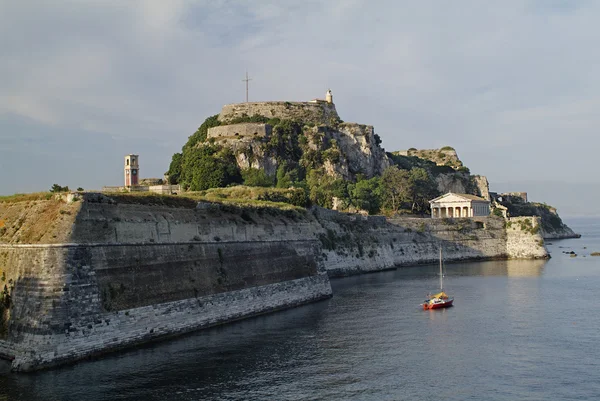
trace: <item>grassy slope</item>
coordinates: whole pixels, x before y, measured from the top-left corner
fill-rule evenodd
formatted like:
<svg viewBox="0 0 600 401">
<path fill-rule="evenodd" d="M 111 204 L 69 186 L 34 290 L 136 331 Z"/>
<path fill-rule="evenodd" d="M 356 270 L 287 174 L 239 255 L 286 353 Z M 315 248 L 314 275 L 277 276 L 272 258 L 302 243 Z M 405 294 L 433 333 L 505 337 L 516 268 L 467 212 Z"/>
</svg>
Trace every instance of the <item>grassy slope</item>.
<svg viewBox="0 0 600 401">
<path fill-rule="evenodd" d="M 81 206 L 81 202 L 75 202 L 68 204 L 58 196 L 48 193 L 39 193 L 35 194 L 23 194 L 0 198 L 0 243 L 16 244 L 21 243 L 60 243 L 67 242 L 70 235 L 75 218 Z"/>
</svg>

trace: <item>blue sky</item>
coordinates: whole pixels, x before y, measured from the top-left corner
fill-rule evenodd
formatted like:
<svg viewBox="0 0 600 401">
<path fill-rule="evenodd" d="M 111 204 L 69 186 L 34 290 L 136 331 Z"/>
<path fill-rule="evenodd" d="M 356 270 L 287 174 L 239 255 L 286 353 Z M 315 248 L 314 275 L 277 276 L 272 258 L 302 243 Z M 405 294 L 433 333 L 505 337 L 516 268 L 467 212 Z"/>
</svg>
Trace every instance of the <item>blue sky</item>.
<svg viewBox="0 0 600 401">
<path fill-rule="evenodd" d="M 123 155 L 140 153 L 141 177 L 160 177 L 167 170 L 170 159 L 207 116 L 218 113 L 222 105 L 245 100 L 244 73 L 250 71 L 250 100 L 306 100 L 323 96 L 330 87 L 342 120 L 374 125 L 387 151 L 452 145 L 472 172 L 488 176 L 492 190 L 529 191 L 531 199 L 553 204 L 565 215 L 600 215 L 600 206 L 594 205 L 600 182 L 596 167 L 600 101 L 599 2 L 550 0 L 489 2 L 475 1 L 431 2 L 338 0 L 318 1 L 154 1 L 88 0 L 18 1 L 0 0 L 0 169 L 3 173 L 0 194 L 46 190 L 54 183 L 89 189 L 121 184 Z"/>
</svg>

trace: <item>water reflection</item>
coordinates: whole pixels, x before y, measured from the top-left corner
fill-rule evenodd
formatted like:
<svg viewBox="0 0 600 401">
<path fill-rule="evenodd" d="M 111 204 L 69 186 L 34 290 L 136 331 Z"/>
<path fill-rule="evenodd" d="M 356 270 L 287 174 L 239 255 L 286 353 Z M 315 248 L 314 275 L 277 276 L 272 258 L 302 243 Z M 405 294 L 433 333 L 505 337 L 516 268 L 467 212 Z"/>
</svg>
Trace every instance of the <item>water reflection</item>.
<svg viewBox="0 0 600 401">
<path fill-rule="evenodd" d="M 509 260 L 505 261 L 506 265 L 507 275 L 517 277 L 536 277 L 541 275 L 546 264 L 548 260 Z"/>
<path fill-rule="evenodd" d="M 462 262 L 446 263 L 444 266 L 444 277 L 461 276 L 503 276 L 526 277 L 537 277 L 541 275 L 548 260 L 493 260 L 491 261 L 484 261 L 475 263 L 471 262 Z M 404 267 L 398 268 L 398 276 L 404 276 L 409 279 L 421 279 L 434 276 L 439 277 L 439 265 L 422 265 L 424 266 Z"/>
</svg>

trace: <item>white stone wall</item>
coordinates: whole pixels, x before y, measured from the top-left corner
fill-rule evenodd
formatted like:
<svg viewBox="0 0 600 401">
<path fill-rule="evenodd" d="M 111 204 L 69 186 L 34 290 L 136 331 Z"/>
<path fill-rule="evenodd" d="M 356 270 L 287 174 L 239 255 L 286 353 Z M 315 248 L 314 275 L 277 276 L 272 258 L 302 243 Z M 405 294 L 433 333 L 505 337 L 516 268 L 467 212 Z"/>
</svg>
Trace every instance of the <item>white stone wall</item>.
<svg viewBox="0 0 600 401">
<path fill-rule="evenodd" d="M 511 258 L 518 259 L 530 259 L 547 257 L 548 253 L 545 247 L 540 225 L 540 219 L 537 217 L 512 217 L 507 220 L 507 225 L 506 229 L 507 235 L 507 251 Z"/>
</svg>

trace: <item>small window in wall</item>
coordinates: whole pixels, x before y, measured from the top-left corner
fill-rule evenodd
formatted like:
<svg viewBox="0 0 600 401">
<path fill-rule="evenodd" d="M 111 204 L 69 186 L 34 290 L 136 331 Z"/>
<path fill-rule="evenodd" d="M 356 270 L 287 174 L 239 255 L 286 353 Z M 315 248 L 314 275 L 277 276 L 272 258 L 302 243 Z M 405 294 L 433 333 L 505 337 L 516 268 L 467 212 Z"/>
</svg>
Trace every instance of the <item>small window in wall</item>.
<svg viewBox="0 0 600 401">
<path fill-rule="evenodd" d="M 475 224 L 475 228 L 477 229 L 481 229 L 485 228 L 483 222 L 476 221 Z"/>
<path fill-rule="evenodd" d="M 129 159 L 127 159 L 127 164 L 129 167 Z"/>
</svg>

